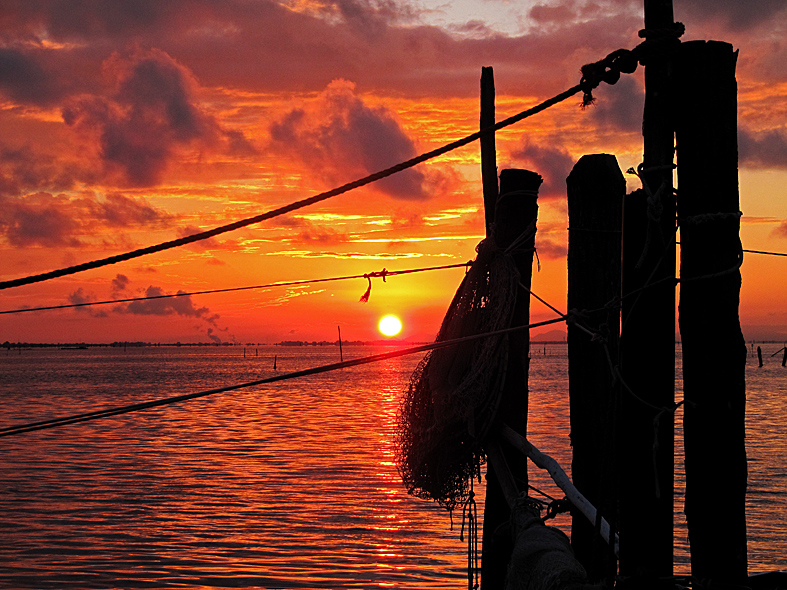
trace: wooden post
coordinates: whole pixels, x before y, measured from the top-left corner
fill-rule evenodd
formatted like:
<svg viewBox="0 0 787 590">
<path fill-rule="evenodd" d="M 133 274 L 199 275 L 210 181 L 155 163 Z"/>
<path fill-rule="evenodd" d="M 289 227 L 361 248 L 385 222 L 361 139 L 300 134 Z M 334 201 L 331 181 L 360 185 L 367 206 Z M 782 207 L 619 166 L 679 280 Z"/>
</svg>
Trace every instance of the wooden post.
<svg viewBox="0 0 787 590">
<path fill-rule="evenodd" d="M 685 466 L 686 470 L 686 514 L 689 533 L 692 575 L 697 579 L 732 585 L 744 585 L 747 580 L 745 501 L 747 474 L 745 443 L 745 372 L 746 350 L 738 314 L 741 279 L 739 268 L 743 254 L 741 248 L 737 161 L 737 106 L 735 73 L 737 54 L 728 43 L 694 41 L 682 44 L 675 70 L 680 87 L 676 134 L 678 159 L 680 244 L 681 248 L 680 321 L 683 353 Z"/>
<path fill-rule="evenodd" d="M 525 239 L 512 251 L 520 276 L 520 282 L 529 290 L 531 286 L 532 264 L 535 248 L 535 231 L 538 207 L 537 202 L 537 192 L 542 182 L 541 176 L 529 170 L 506 169 L 500 173 L 500 197 L 496 210 L 494 239 L 500 248 L 506 248 L 525 233 Z M 509 521 L 510 510 L 493 468 L 487 465 L 487 484 L 482 539 L 482 587 L 486 590 L 498 590 L 504 587 L 506 569 L 511 555 L 512 547 L 510 537 L 505 534 L 495 534 L 501 526 Z M 512 333 L 509 337 L 509 356 L 503 392 L 498 415 L 505 417 L 506 423 L 524 437 L 527 433 L 529 346 L 529 329 Z M 502 453 L 520 493 L 527 488 L 527 459 L 511 449 L 502 448 Z M 529 324 L 530 297 L 527 291 L 520 288 L 511 326 Z"/>
<path fill-rule="evenodd" d="M 486 232 L 486 236 L 491 236 L 493 223 L 495 218 L 495 207 L 498 196 L 498 184 L 496 158 L 495 133 L 491 132 L 482 136 L 480 140 L 481 166 Z M 495 125 L 495 95 L 493 67 L 483 67 L 480 82 L 480 129 L 482 130 Z"/>
<path fill-rule="evenodd" d="M 590 335 L 568 322 L 569 375 L 571 442 L 573 451 L 572 472 L 574 483 L 584 496 L 608 519 L 617 522 L 617 472 L 615 438 L 619 409 L 617 402 L 617 377 L 611 373 L 608 358 L 617 359 L 620 321 L 619 308 L 616 300 L 620 292 L 621 229 L 623 200 L 627 186 L 615 157 L 607 154 L 584 155 L 575 166 L 567 179 L 569 227 L 568 272 L 568 310 L 591 310 L 584 314 L 587 326 L 601 334 L 603 341 L 592 341 Z M 573 514 L 571 540 L 577 558 L 587 571 L 592 582 L 616 574 L 614 561 L 607 559 L 608 548 L 600 543 L 593 526 L 580 514 Z M 610 565 L 606 568 L 598 567 L 605 562 Z"/>
<path fill-rule="evenodd" d="M 667 577 L 673 573 L 674 451 L 675 296 L 675 203 L 673 189 L 674 126 L 671 109 L 672 57 L 663 51 L 649 57 L 645 65 L 646 94 L 643 121 L 643 161 L 640 172 L 644 188 L 626 197 L 624 204 L 622 271 L 622 322 L 620 342 L 620 368 L 625 384 L 621 390 L 620 459 L 620 574 L 626 576 Z M 672 0 L 645 0 L 645 37 L 655 37 L 674 27 Z"/>
<path fill-rule="evenodd" d="M 344 362 L 343 361 L 343 353 L 342 346 L 341 331 L 340 326 L 337 326 L 339 342 L 340 354 L 340 361 Z"/>
</svg>

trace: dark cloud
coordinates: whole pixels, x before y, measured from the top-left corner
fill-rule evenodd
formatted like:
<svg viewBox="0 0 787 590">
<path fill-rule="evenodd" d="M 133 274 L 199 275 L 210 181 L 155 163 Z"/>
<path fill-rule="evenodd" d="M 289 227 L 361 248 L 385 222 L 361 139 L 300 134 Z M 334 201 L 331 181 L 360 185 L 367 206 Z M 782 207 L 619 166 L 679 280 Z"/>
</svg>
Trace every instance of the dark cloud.
<svg viewBox="0 0 787 590">
<path fill-rule="evenodd" d="M 5 236 L 9 243 L 15 246 L 76 247 L 82 244 L 75 236 L 79 234 L 80 224 L 71 213 L 68 199 L 61 196 L 56 197 L 46 193 L 38 193 L 22 199 L 6 199 L 0 208 L 0 230 Z"/>
<path fill-rule="evenodd" d="M 721 19 L 730 31 L 745 31 L 763 24 L 771 23 L 776 18 L 784 18 L 787 11 L 787 4 L 782 0 L 685 0 L 675 4 L 675 18 L 686 22 Z"/>
<path fill-rule="evenodd" d="M 121 274 L 117 274 L 115 278 L 111 281 L 111 290 L 113 294 L 118 294 L 124 291 L 127 287 L 131 280 L 125 275 Z"/>
<path fill-rule="evenodd" d="M 480 66 L 494 64 L 498 76 L 513 93 L 524 89 L 544 95 L 565 88 L 583 62 L 600 58 L 618 47 L 629 47 L 638 41 L 634 32 L 643 27 L 641 0 L 578 1 L 574 0 L 544 1 L 530 8 L 524 25 L 532 25 L 525 36 L 502 36 L 479 22 L 468 22 L 454 35 L 439 27 L 419 25 L 419 14 L 409 3 L 390 0 L 321 0 L 312 3 L 232 0 L 125 0 L 119 3 L 96 0 L 5 0 L 0 16 L 0 37 L 75 43 L 66 51 L 60 51 L 60 71 L 81 78 L 80 84 L 89 85 L 96 61 L 135 42 L 142 47 L 158 47 L 184 64 L 207 86 L 240 88 L 261 91 L 320 89 L 336 78 L 352 79 L 363 88 L 392 89 L 413 96 L 475 95 Z M 717 20 L 733 31 L 780 21 L 786 6 L 783 0 L 687 0 L 676 4 L 676 19 L 685 21 L 693 39 L 708 34 L 705 23 Z M 37 80 L 35 65 L 27 65 L 31 78 Z"/>
<path fill-rule="evenodd" d="M 590 116 L 599 127 L 627 132 L 641 132 L 644 103 L 644 90 L 640 87 L 636 78 L 624 75 L 614 86 L 604 89 L 603 96 L 598 92 L 597 100 L 587 110 Z"/>
<path fill-rule="evenodd" d="M 787 131 L 783 129 L 776 129 L 760 132 L 751 132 L 744 128 L 739 127 L 738 132 L 739 158 L 741 165 L 756 168 L 787 168 Z"/>
<path fill-rule="evenodd" d="M 165 226 L 172 220 L 172 216 L 161 210 L 153 207 L 143 199 L 134 199 L 118 193 L 111 193 L 106 195 L 105 200 L 86 199 L 77 201 L 88 211 L 88 218 L 92 217 L 103 225 L 112 228 L 142 226 L 151 228 Z"/>
<path fill-rule="evenodd" d="M 211 316 L 208 307 L 195 307 L 190 295 L 159 299 L 151 299 L 131 302 L 114 308 L 116 312 L 137 315 L 149 315 L 164 316 L 176 314 L 181 316 L 201 318 L 214 321 L 219 316 Z M 164 291 L 160 287 L 150 286 L 145 291 L 145 297 L 154 297 L 164 295 Z M 176 293 L 184 293 L 182 290 Z"/>
<path fill-rule="evenodd" d="M 568 252 L 567 246 L 564 242 L 559 242 L 537 235 L 536 238 L 536 247 L 537 253 L 540 259 L 565 259 Z"/>
<path fill-rule="evenodd" d="M 117 79 L 117 90 L 111 98 L 93 97 L 82 98 L 62 110 L 65 123 L 81 130 L 93 130 L 98 134 L 104 163 L 110 168 L 119 170 L 127 183 L 133 186 L 148 186 L 156 184 L 161 178 L 176 147 L 187 144 L 201 137 L 214 137 L 217 125 L 197 109 L 192 102 L 192 81 L 184 69 L 162 51 L 152 51 L 125 59 L 115 56 L 108 61 L 108 68 Z"/>
<path fill-rule="evenodd" d="M 210 0 L 172 0 L 165 2 L 158 0 L 125 0 L 117 2 L 108 2 L 101 0 L 4 0 L 3 12 L 0 21 L 4 28 L 11 28 L 31 36 L 44 32 L 50 38 L 61 42 L 91 39 L 127 39 L 153 32 L 160 33 L 168 26 L 174 29 L 186 26 L 195 20 L 217 18 L 220 13 L 217 9 L 223 3 Z"/>
<path fill-rule="evenodd" d="M 577 17 L 577 2 L 572 2 L 563 1 L 561 2 L 536 4 L 529 10 L 528 15 L 532 20 L 541 25 L 571 22 Z"/>
<path fill-rule="evenodd" d="M 217 343 L 221 343 L 221 339 L 217 336 L 216 332 L 228 332 L 228 327 L 222 328 L 218 327 L 219 314 L 211 313 L 207 307 L 196 307 L 191 297 L 181 290 L 176 292 L 182 296 L 134 301 L 114 307 L 113 313 L 149 316 L 169 316 L 176 315 L 188 318 L 195 318 L 205 322 L 196 326 L 196 329 L 201 330 L 207 326 L 206 331 L 208 338 Z M 145 291 L 144 296 L 149 297 L 157 297 L 165 294 L 162 288 L 151 285 Z M 229 338 L 235 342 L 235 337 L 228 333 Z"/>
<path fill-rule="evenodd" d="M 212 327 L 207 329 L 206 334 L 209 338 L 212 341 L 217 344 L 221 344 L 222 340 L 219 336 L 214 333 L 214 327 L 213 329 Z"/>
<path fill-rule="evenodd" d="M 316 106 L 308 110 L 296 108 L 271 126 L 270 150 L 278 154 L 286 154 L 299 158 L 309 170 L 319 172 L 330 184 L 339 184 L 376 172 L 413 157 L 417 152 L 413 143 L 396 121 L 385 109 L 370 107 L 354 93 L 354 84 L 343 80 L 336 80 L 321 95 Z M 424 188 L 425 175 L 417 169 L 410 169 L 375 183 L 374 187 L 398 199 L 417 200 L 428 198 Z"/>
<path fill-rule="evenodd" d="M 511 157 L 520 169 L 524 167 L 540 174 L 545 180 L 538 192 L 542 198 L 564 197 L 566 190 L 566 179 L 575 163 L 575 159 L 564 149 L 537 144 L 525 139 L 518 149 L 512 150 Z"/>
<path fill-rule="evenodd" d="M 109 195 L 103 200 L 92 197 L 70 198 L 64 195 L 53 195 L 44 191 L 19 198 L 5 198 L 0 207 L 0 235 L 4 235 L 10 244 L 18 246 L 77 247 L 84 245 L 83 239 L 92 236 L 96 229 L 105 228 L 114 229 L 124 227 L 160 227 L 168 225 L 172 218 L 169 214 L 153 207 L 141 199 L 134 199 L 117 194 Z"/>
<path fill-rule="evenodd" d="M 86 293 L 85 293 L 82 287 L 81 287 L 74 291 L 68 297 L 69 304 L 80 305 L 94 301 L 96 298 Z"/>
<path fill-rule="evenodd" d="M 62 97 L 64 91 L 55 77 L 44 68 L 39 60 L 31 55 L 13 48 L 0 47 L 0 93 L 4 94 L 10 99 L 23 104 L 48 105 Z"/>
<path fill-rule="evenodd" d="M 133 186 L 150 186 L 159 183 L 169 163 L 179 148 L 198 145 L 219 149 L 223 141 L 228 151 L 238 154 L 249 155 L 256 152 L 240 131 L 224 131 L 215 118 L 201 111 L 194 96 L 197 84 L 188 70 L 162 51 L 152 50 L 145 52 L 138 51 L 125 57 L 115 54 L 104 63 L 104 71 L 114 80 L 115 88 L 110 97 L 86 96 L 74 101 L 62 110 L 64 122 L 78 130 L 98 135 L 102 160 L 108 170 L 119 172 L 126 184 Z"/>
<path fill-rule="evenodd" d="M 68 295 L 68 300 L 69 304 L 76 305 L 82 305 L 96 301 L 96 297 L 94 295 L 86 293 L 82 287 Z M 75 308 L 77 312 L 88 314 L 93 317 L 107 317 L 108 315 L 106 311 L 98 309 L 95 309 L 89 306 L 84 306 Z"/>
<path fill-rule="evenodd" d="M 60 165 L 53 156 L 43 153 L 38 153 L 29 146 L 18 147 L 0 146 L 0 196 L 20 196 L 23 192 L 42 191 L 62 191 L 72 189 L 77 180 L 90 181 L 89 176 L 74 168 Z"/>
<path fill-rule="evenodd" d="M 364 89 L 392 90 L 412 96 L 476 95 L 480 66 L 493 64 L 500 79 L 505 80 L 510 93 L 526 89 L 546 95 L 565 88 L 568 76 L 573 84 L 586 55 L 598 59 L 610 51 L 631 44 L 633 31 L 641 27 L 641 16 L 626 3 L 615 11 L 615 2 L 605 2 L 601 11 L 597 2 L 577 3 L 578 20 L 561 22 L 558 29 L 537 27 L 528 35 L 512 37 L 502 35 L 477 22 L 469 22 L 455 34 L 438 27 L 419 24 L 420 13 L 408 2 L 389 0 L 323 0 L 315 2 L 276 2 L 269 0 L 194 0 L 102 2 L 98 0 L 8 0 L 0 17 L 0 35 L 73 43 L 74 47 L 59 52 L 59 69 L 87 88 L 97 76 L 96 63 L 113 51 L 124 51 L 130 44 L 161 49 L 189 68 L 205 86 L 246 89 L 252 91 L 319 90 L 337 78 L 352 79 Z M 542 14 L 552 5 L 544 3 Z"/>
</svg>

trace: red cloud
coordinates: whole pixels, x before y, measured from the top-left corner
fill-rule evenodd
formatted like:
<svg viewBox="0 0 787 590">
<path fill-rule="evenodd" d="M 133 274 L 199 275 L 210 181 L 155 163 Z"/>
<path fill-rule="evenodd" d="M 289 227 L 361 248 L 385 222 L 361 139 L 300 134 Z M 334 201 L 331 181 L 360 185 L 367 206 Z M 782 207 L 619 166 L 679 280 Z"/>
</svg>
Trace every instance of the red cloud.
<svg viewBox="0 0 787 590">
<path fill-rule="evenodd" d="M 338 80 L 331 83 L 321 95 L 315 105 L 293 110 L 271 126 L 271 149 L 274 153 L 298 157 L 308 169 L 318 171 L 331 184 L 340 184 L 386 168 L 417 155 L 415 146 L 390 113 L 384 109 L 367 106 L 354 92 L 354 83 Z M 427 197 L 424 187 L 425 175 L 417 169 L 410 169 L 375 183 L 374 187 L 398 199 L 419 200 Z"/>
<path fill-rule="evenodd" d="M 214 117 L 203 111 L 194 99 L 197 83 L 189 71 L 163 51 L 152 50 L 145 52 L 138 51 L 126 57 L 115 54 L 104 63 L 104 72 L 114 83 L 115 89 L 109 97 L 87 96 L 74 101 L 62 110 L 63 118 L 67 124 L 84 133 L 95 133 L 100 145 L 100 156 L 108 171 L 119 172 L 125 184 L 132 186 L 151 186 L 160 182 L 169 162 L 180 148 L 196 145 L 218 147 L 221 141 L 226 141 L 230 152 L 247 154 L 255 151 L 239 131 L 223 131 Z"/>
<path fill-rule="evenodd" d="M 564 197 L 566 189 L 565 181 L 576 161 L 565 149 L 540 145 L 524 140 L 520 147 L 512 151 L 511 156 L 514 161 L 526 164 L 530 169 L 544 177 L 544 183 L 541 187 L 539 192 L 543 199 L 554 197 L 560 198 Z"/>
<path fill-rule="evenodd" d="M 65 123 L 83 132 L 92 131 L 98 135 L 103 162 L 108 169 L 120 171 L 126 183 L 132 186 L 151 186 L 159 181 L 176 147 L 187 145 L 197 140 L 214 141 L 218 134 L 218 125 L 214 120 L 201 112 L 193 103 L 193 80 L 186 70 L 163 52 L 154 50 L 125 59 L 115 55 L 105 64 L 105 68 L 116 81 L 116 89 L 111 98 L 84 97 L 62 110 Z"/>
<path fill-rule="evenodd" d="M 17 246 L 76 247 L 83 245 L 82 238 L 95 232 L 96 228 L 155 227 L 165 226 L 173 219 L 170 215 L 153 207 L 141 199 L 134 199 L 118 194 L 111 194 L 102 200 L 91 197 L 83 197 L 71 199 L 66 196 L 41 192 L 21 198 L 5 198 L 0 209 L 0 235 L 4 235 L 10 244 Z"/>
</svg>

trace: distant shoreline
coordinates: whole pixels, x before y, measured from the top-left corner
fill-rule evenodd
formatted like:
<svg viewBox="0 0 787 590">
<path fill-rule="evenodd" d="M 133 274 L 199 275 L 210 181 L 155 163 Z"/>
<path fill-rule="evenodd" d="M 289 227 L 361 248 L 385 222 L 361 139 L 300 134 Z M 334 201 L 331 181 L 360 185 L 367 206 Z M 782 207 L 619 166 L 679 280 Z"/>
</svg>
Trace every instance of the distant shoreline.
<svg viewBox="0 0 787 590">
<path fill-rule="evenodd" d="M 172 343 L 134 342 L 93 343 L 79 342 L 48 343 L 6 342 L 0 344 L 0 350 L 34 349 L 49 348 L 69 350 L 82 350 L 92 348 L 119 348 L 196 347 L 200 348 L 209 347 L 260 347 L 264 346 L 279 347 L 308 347 L 339 346 L 338 340 L 334 341 L 283 341 L 275 343 L 240 343 L 224 342 L 220 343 L 210 342 L 185 343 L 179 342 Z M 342 346 L 416 346 L 432 343 L 430 342 L 394 340 L 352 341 L 342 340 Z M 531 345 L 567 345 L 567 340 L 530 340 Z M 784 340 L 747 340 L 745 345 L 750 346 L 757 344 L 775 344 L 784 345 Z M 675 344 L 680 345 L 682 341 L 676 340 Z"/>
</svg>

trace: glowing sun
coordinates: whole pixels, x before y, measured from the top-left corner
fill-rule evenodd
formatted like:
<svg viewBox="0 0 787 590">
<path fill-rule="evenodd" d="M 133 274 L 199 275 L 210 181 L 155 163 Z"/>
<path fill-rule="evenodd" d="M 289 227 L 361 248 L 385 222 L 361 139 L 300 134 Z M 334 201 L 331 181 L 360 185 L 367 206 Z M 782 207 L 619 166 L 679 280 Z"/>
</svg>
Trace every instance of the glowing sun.
<svg viewBox="0 0 787 590">
<path fill-rule="evenodd" d="M 379 323 L 378 327 L 381 333 L 387 336 L 393 336 L 397 334 L 401 331 L 402 326 L 401 322 L 396 316 L 389 315 L 382 318 Z"/>
</svg>

